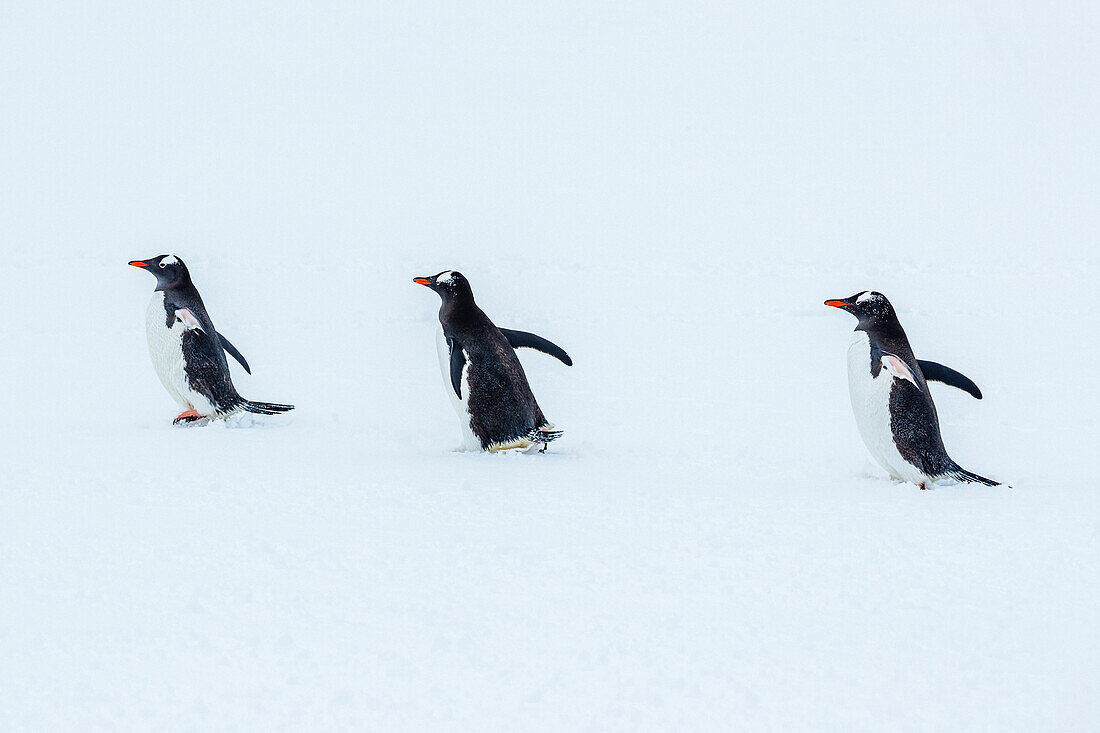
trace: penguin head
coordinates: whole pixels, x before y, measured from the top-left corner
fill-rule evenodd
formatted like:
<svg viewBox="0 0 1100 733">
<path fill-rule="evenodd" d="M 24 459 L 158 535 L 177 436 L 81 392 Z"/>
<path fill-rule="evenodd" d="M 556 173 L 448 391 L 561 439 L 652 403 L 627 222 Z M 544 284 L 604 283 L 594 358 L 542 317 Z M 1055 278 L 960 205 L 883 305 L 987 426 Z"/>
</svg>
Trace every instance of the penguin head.
<svg viewBox="0 0 1100 733">
<path fill-rule="evenodd" d="M 838 308 L 850 313 L 859 320 L 858 328 L 872 327 L 878 324 L 885 324 L 896 320 L 896 315 L 890 302 L 884 295 L 876 291 L 863 291 L 847 298 L 829 300 L 825 301 L 825 305 Z"/>
<path fill-rule="evenodd" d="M 414 278 L 414 282 L 428 287 L 437 293 L 446 302 L 456 299 L 463 299 L 468 298 L 472 300 L 472 290 L 468 280 L 459 271 L 447 270 L 434 276 L 420 277 Z"/>
<path fill-rule="evenodd" d="M 189 273 L 183 261 L 174 255 L 167 254 L 144 260 L 129 261 L 129 265 L 146 269 L 157 278 L 157 286 L 154 291 L 163 291 L 186 283 L 190 281 Z"/>
</svg>

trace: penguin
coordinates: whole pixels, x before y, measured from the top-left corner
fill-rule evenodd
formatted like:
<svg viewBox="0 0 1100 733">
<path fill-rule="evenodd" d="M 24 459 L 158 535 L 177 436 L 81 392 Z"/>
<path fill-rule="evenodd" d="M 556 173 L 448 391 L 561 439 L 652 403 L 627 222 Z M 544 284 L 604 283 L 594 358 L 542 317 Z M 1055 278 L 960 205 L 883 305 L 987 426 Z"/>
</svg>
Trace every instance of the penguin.
<svg viewBox="0 0 1100 733">
<path fill-rule="evenodd" d="M 230 354 L 250 374 L 250 367 L 241 353 L 223 336 L 217 332 L 183 261 L 174 255 L 161 255 L 150 259 L 129 261 L 129 265 L 145 269 L 156 277 L 157 284 L 147 309 L 146 324 L 148 345 L 154 368 L 162 384 L 183 410 L 174 420 L 173 424 L 201 424 L 242 411 L 259 414 L 277 414 L 291 410 L 294 406 L 244 400 L 234 388 L 225 354 Z"/>
<path fill-rule="evenodd" d="M 464 449 L 494 452 L 511 449 L 527 449 L 542 443 L 542 452 L 564 433 L 545 418 L 531 390 L 521 364 L 514 350 L 518 348 L 531 348 L 555 357 L 568 366 L 573 365 L 570 356 L 557 345 L 532 333 L 498 328 L 476 304 L 469 281 L 458 271 L 445 271 L 433 276 L 414 278 L 414 282 L 434 290 L 443 300 L 439 312 L 440 329 L 436 332 L 439 360 L 445 388 L 459 417 Z"/>
<path fill-rule="evenodd" d="M 962 469 L 948 454 L 943 444 L 936 409 L 926 380 L 933 378 L 963 389 L 980 398 L 981 393 L 972 381 L 955 371 L 941 365 L 916 359 L 891 303 L 880 292 L 864 291 L 848 298 L 825 301 L 825 305 L 843 309 L 858 319 L 848 354 L 849 387 L 853 410 L 860 433 L 871 455 L 894 479 L 912 483 L 924 489 L 932 482 L 945 478 L 994 486 L 1000 483 Z"/>
</svg>

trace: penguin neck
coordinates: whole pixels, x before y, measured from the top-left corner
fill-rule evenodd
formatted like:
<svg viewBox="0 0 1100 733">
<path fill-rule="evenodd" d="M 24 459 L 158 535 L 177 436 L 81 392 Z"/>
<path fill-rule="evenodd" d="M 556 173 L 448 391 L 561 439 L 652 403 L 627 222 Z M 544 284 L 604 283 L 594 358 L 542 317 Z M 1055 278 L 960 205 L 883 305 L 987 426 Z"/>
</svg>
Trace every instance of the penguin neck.
<svg viewBox="0 0 1100 733">
<path fill-rule="evenodd" d="M 202 303 L 202 299 L 194 285 L 189 280 L 185 283 L 179 283 L 164 289 L 163 291 L 166 300 L 177 303 L 186 304 Z"/>
<path fill-rule="evenodd" d="M 904 330 L 897 318 L 888 320 L 890 321 L 864 324 L 860 323 L 855 330 L 866 332 L 871 342 L 876 344 L 884 350 L 908 361 L 912 359 L 913 353 Z"/>
<path fill-rule="evenodd" d="M 184 307 L 188 308 L 194 315 L 203 324 L 204 328 L 213 328 L 212 320 L 206 310 L 205 305 L 196 287 L 188 281 L 185 285 L 180 285 L 169 288 L 163 292 L 166 309 Z"/>
<path fill-rule="evenodd" d="M 197 296 L 197 291 L 194 286 L 188 273 L 184 273 L 178 280 L 166 285 L 159 282 L 154 292 L 165 292 L 166 294 L 171 292 L 182 293 L 189 291 L 194 291 Z"/>
<path fill-rule="evenodd" d="M 476 312 L 477 308 L 472 292 L 468 290 L 455 292 L 443 300 L 440 310 L 440 319 Z"/>
</svg>

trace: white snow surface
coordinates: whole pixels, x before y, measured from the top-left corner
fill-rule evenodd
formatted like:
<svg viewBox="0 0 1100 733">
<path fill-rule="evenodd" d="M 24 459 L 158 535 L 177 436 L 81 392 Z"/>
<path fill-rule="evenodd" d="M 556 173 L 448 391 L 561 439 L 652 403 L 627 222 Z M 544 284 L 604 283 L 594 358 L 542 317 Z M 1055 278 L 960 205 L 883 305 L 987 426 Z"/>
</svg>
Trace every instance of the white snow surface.
<svg viewBox="0 0 1100 733">
<path fill-rule="evenodd" d="M 1100 107 L 1096 4 L 1031 2 L 805 3 L 770 2 L 474 3 L 9 3 L 0 14 L 0 336 L 0 374 L 6 421 L 0 451 L 0 728 L 7 730 L 1020 730 L 1091 731 L 1100 726 L 1100 505 L 1096 469 Z M 894 485 L 868 458 L 849 407 L 845 355 L 854 318 L 821 303 L 868 289 L 890 297 L 919 357 L 947 363 L 977 381 L 985 400 L 933 383 L 947 449 L 966 468 L 1014 487 Z M 519 352 L 541 407 L 566 434 L 544 456 L 464 453 L 434 356 L 438 298 L 412 277 L 456 267 L 497 325 L 536 332 L 568 350 L 574 368 L 527 349 Z M 142 319 L 155 280 L 126 262 L 170 251 L 186 261 L 217 326 L 250 360 L 253 376 L 231 367 L 244 397 L 299 406 L 286 416 L 174 429 L 175 406 L 149 364 Z"/>
</svg>

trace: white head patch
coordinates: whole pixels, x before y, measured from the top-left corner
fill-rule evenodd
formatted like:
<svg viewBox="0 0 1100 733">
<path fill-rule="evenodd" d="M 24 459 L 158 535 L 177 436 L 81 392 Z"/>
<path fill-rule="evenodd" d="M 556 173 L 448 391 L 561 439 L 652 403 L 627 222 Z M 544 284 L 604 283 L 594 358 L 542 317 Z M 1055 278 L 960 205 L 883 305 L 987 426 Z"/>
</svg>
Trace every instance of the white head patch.
<svg viewBox="0 0 1100 733">
<path fill-rule="evenodd" d="M 877 294 L 871 291 L 865 291 L 858 296 L 856 300 L 857 303 L 862 303 L 877 297 Z"/>
<path fill-rule="evenodd" d="M 167 255 L 161 260 L 160 265 L 161 268 L 167 267 L 169 265 L 173 265 L 179 262 L 177 258 L 173 255 Z"/>
<path fill-rule="evenodd" d="M 446 271 L 439 274 L 436 278 L 436 284 L 449 284 L 453 277 L 453 271 Z"/>
</svg>

